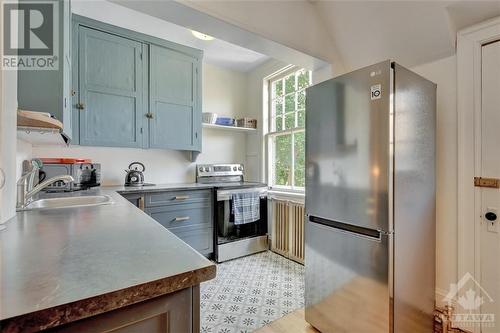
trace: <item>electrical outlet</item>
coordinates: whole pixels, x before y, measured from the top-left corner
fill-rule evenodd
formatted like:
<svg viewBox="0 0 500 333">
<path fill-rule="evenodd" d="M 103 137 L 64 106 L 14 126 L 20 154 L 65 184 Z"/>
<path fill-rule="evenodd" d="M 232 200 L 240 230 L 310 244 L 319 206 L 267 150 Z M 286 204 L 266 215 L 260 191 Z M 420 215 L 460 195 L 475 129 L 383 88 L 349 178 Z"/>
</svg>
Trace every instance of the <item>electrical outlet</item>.
<svg viewBox="0 0 500 333">
<path fill-rule="evenodd" d="M 488 207 L 485 214 L 485 221 L 487 224 L 487 228 L 488 232 L 497 233 L 499 232 L 498 222 L 498 218 L 494 218 L 496 219 L 492 221 L 487 218 L 486 216 L 488 213 L 493 214 L 496 216 L 498 216 L 498 212 L 497 208 L 492 207 Z"/>
</svg>

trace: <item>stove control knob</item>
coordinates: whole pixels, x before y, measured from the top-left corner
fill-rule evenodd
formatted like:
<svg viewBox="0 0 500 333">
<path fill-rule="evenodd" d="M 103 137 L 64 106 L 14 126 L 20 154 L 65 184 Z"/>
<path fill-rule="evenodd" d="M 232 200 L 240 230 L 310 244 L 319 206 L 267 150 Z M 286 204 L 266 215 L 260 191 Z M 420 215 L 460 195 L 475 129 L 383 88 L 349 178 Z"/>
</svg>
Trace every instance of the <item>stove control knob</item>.
<svg viewBox="0 0 500 333">
<path fill-rule="evenodd" d="M 209 167 L 205 167 L 205 172 L 209 172 L 210 170 L 210 168 Z"/>
<path fill-rule="evenodd" d="M 237 171 L 237 167 L 235 165 L 233 168 L 233 171 Z"/>
<path fill-rule="evenodd" d="M 243 171 L 243 167 L 241 166 L 239 166 L 238 169 L 239 171 Z"/>
<path fill-rule="evenodd" d="M 199 171 L 202 172 L 203 172 L 203 167 L 199 167 Z"/>
</svg>

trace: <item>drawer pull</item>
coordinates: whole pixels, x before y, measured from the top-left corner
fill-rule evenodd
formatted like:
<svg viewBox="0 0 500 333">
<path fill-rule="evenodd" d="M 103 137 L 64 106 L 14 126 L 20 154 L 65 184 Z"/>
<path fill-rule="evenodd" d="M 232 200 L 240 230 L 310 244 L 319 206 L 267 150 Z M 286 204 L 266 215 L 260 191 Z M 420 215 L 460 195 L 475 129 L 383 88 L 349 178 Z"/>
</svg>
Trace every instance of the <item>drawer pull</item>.
<svg viewBox="0 0 500 333">
<path fill-rule="evenodd" d="M 138 198 L 138 204 L 139 210 L 140 208 L 143 212 L 145 208 L 145 201 L 143 196 L 142 196 Z"/>
<path fill-rule="evenodd" d="M 190 218 L 189 216 L 186 216 L 182 217 L 175 217 L 174 221 L 176 222 L 185 221 L 189 220 Z"/>
<path fill-rule="evenodd" d="M 189 199 L 189 195 L 183 195 L 181 196 L 176 196 L 175 195 L 174 200 L 184 200 Z"/>
</svg>

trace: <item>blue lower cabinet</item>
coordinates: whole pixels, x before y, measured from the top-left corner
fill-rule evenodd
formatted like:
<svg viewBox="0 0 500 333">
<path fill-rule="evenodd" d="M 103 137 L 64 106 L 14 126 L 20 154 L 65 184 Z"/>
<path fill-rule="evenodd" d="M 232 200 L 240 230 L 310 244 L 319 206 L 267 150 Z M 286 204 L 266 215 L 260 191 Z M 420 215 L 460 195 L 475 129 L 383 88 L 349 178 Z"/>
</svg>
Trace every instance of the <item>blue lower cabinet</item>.
<svg viewBox="0 0 500 333">
<path fill-rule="evenodd" d="M 212 256 L 214 249 L 213 208 L 211 190 L 199 190 L 197 191 L 180 191 L 158 192 L 147 193 L 144 195 L 145 205 L 145 212 L 163 226 L 175 234 L 189 245 L 202 254 L 206 256 Z"/>
<path fill-rule="evenodd" d="M 213 228 L 201 228 L 193 226 L 194 227 L 180 227 L 168 229 L 173 233 L 193 248 L 203 255 L 210 256 L 213 252 Z"/>
<path fill-rule="evenodd" d="M 211 202 L 211 190 L 180 190 L 178 191 L 160 192 L 156 192 L 148 194 L 145 198 L 146 202 L 145 203 L 146 207 L 153 207 L 171 205 L 182 205 L 196 203 L 202 203 Z"/>
<path fill-rule="evenodd" d="M 196 204 L 190 204 L 166 206 L 160 207 L 148 208 L 144 211 L 165 227 L 169 229 L 172 228 L 189 226 L 212 227 L 211 222 L 211 204 L 207 201 L 206 203 Z"/>
</svg>

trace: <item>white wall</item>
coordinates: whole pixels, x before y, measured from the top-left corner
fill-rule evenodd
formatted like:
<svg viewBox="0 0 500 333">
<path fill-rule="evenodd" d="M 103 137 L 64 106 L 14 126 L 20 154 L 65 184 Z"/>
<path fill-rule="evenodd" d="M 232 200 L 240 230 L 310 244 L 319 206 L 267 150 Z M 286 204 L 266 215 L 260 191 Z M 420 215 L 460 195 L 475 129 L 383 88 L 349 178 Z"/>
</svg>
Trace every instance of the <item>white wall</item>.
<svg viewBox="0 0 500 333">
<path fill-rule="evenodd" d="M 16 164 L 15 160 L 16 148 L 16 121 L 17 99 L 17 71 L 10 70 L 6 71 L 0 70 L 0 168 L 3 172 L 5 177 L 5 183 L 4 187 L 0 189 L 0 224 L 14 216 L 15 212 L 16 188 Z M 3 34 L 2 27 L 0 27 L 0 51 L 3 55 Z M 0 1 L 0 5 L 3 5 L 2 1 Z"/>
<path fill-rule="evenodd" d="M 456 85 L 456 57 L 452 56 L 433 62 L 412 68 L 414 71 L 437 84 L 437 191 L 437 274 L 436 283 L 438 296 L 437 300 L 438 304 L 442 304 L 442 299 L 446 295 L 451 283 L 457 283 L 457 164 L 457 126 Z"/>
<path fill-rule="evenodd" d="M 124 180 L 124 171 L 130 162 L 135 161 L 143 162 L 146 166 L 145 181 L 155 183 L 194 182 L 196 163 L 241 163 L 245 161 L 246 137 L 244 133 L 236 133 L 203 128 L 202 146 L 202 152 L 195 163 L 189 161 L 187 153 L 183 152 L 170 150 L 97 147 L 74 146 L 68 147 L 32 146 L 32 157 L 73 157 L 90 158 L 94 161 L 102 164 L 103 185 L 109 185 L 123 184 Z M 247 82 L 245 74 L 235 71 L 220 68 L 204 63 L 202 76 L 203 102 L 203 111 L 235 117 L 245 115 L 247 111 Z M 29 155 L 30 147 L 25 142 L 18 150 L 17 158 L 19 163 Z"/>
<path fill-rule="evenodd" d="M 16 196 L 16 162 L 14 157 L 16 153 L 16 125 L 17 95 L 17 71 L 2 71 L 0 82 L 1 95 L 0 116 L 0 167 L 3 171 L 5 176 L 5 184 L 0 193 L 0 224 L 14 216 L 15 212 Z"/>
</svg>

